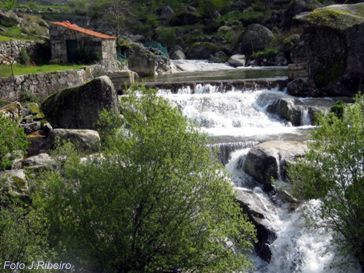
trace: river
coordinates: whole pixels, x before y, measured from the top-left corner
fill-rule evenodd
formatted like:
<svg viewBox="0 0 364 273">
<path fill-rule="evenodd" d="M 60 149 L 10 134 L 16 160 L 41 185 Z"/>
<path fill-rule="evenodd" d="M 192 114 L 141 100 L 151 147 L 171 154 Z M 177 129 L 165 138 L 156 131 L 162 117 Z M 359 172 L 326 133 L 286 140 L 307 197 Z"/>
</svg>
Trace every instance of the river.
<svg viewBox="0 0 364 273">
<path fill-rule="evenodd" d="M 274 232 L 277 238 L 269 245 L 272 260 L 268 263 L 255 254 L 251 257 L 256 268 L 251 273 L 361 273 L 360 267 L 352 257 L 343 255 L 336 249 L 332 241 L 332 235 L 328 230 L 307 228 L 304 213 L 311 213 L 315 207 L 319 205 L 319 201 L 315 200 L 301 204 L 293 211 L 290 204 L 273 195 L 264 193 L 260 184 L 243 171 L 241 167 L 250 148 L 261 142 L 274 139 L 290 139 L 305 140 L 312 127 L 309 120 L 302 121 L 303 126 L 294 126 L 290 123 L 266 112 L 266 108 L 276 97 L 289 97 L 284 90 L 274 89 L 258 89 L 244 90 L 234 87 L 229 90 L 222 90 L 212 84 L 198 84 L 193 87 L 181 87 L 176 90 L 160 89 L 159 94 L 181 110 L 184 115 L 195 123 L 201 130 L 209 136 L 212 146 L 217 146 L 219 150 L 219 158 L 231 175 L 232 181 L 236 192 L 248 192 L 253 197 L 251 202 L 263 210 L 266 223 Z M 272 70 L 255 68 L 247 69 L 242 74 L 240 69 L 235 70 L 224 65 L 192 61 L 184 62 L 179 60 L 179 65 L 188 70 L 177 75 L 160 77 L 159 81 L 173 81 L 173 77 L 178 81 L 192 78 L 201 80 L 198 75 L 216 75 L 222 80 L 225 74 L 229 80 L 232 74 L 234 81 L 239 73 L 243 79 L 252 72 L 257 78 L 257 71 L 263 71 L 263 76 L 258 78 L 264 78 L 266 71 L 278 79 L 282 78 L 285 69 Z M 341 261 L 352 261 L 351 265 L 340 266 Z M 207 77 L 203 76 L 202 80 Z"/>
</svg>

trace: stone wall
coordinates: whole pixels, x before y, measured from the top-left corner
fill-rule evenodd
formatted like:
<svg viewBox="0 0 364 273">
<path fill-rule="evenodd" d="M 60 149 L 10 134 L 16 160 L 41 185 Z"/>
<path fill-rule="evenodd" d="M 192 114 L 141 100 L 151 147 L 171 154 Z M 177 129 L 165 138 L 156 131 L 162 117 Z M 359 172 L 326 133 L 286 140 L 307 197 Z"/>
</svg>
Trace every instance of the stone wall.
<svg viewBox="0 0 364 273">
<path fill-rule="evenodd" d="M 17 59 L 22 49 L 25 49 L 30 55 L 36 48 L 37 42 L 33 41 L 17 40 L 11 40 L 13 41 L 8 41 L 0 42 L 0 64 L 8 64 L 13 61 Z"/>
<path fill-rule="evenodd" d="M 7 78 L 0 78 L 0 99 L 8 101 L 14 101 L 19 100 L 21 94 L 26 94 L 26 93 L 35 95 L 42 100 L 51 94 L 67 88 L 77 86 L 85 83 L 93 79 L 95 75 L 95 67 L 88 67 L 78 70 L 73 70 L 57 72 L 24 75 Z"/>
</svg>

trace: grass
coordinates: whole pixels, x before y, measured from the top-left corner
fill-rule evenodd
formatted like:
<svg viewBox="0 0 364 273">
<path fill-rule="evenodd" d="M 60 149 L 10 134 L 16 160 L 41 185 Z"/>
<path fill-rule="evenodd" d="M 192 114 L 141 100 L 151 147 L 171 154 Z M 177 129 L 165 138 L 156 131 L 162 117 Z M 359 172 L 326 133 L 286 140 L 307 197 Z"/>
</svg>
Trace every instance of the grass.
<svg viewBox="0 0 364 273">
<path fill-rule="evenodd" d="M 20 40 L 33 40 L 37 37 L 27 34 L 23 33 L 20 27 L 16 26 L 12 27 L 10 27 L 5 30 L 6 31 L 0 32 L 0 41 L 8 41 L 13 39 Z"/>
<path fill-rule="evenodd" d="M 13 39 L 10 37 L 0 35 L 0 42 L 9 41 Z"/>
<path fill-rule="evenodd" d="M 85 67 L 85 65 L 62 65 L 54 64 L 50 65 L 32 66 L 28 66 L 16 64 L 12 67 L 14 67 L 14 74 L 17 75 L 35 74 L 39 73 L 52 72 L 70 70 L 74 70 L 79 69 Z M 0 65 L 0 77 L 8 77 L 12 76 L 11 69 L 10 65 Z"/>
</svg>

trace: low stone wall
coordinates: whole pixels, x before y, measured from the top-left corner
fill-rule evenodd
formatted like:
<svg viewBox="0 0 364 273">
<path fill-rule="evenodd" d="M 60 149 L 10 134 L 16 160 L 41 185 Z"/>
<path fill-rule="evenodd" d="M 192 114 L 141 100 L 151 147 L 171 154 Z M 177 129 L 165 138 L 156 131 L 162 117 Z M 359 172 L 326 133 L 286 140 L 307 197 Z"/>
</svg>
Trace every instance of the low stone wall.
<svg viewBox="0 0 364 273">
<path fill-rule="evenodd" d="M 13 40 L 12 41 L 8 41 L 0 42 L 0 64 L 8 64 L 12 62 L 17 59 L 21 50 L 25 49 L 30 55 L 36 48 L 37 42 L 33 41 Z"/>
<path fill-rule="evenodd" d="M 19 100 L 20 96 L 27 93 L 32 94 L 38 97 L 42 100 L 51 94 L 62 90 L 68 88 L 84 84 L 94 78 L 94 67 L 88 67 L 78 70 L 73 70 L 45 73 L 24 75 L 7 78 L 0 78 L 0 99 L 8 101 L 14 101 Z"/>
</svg>

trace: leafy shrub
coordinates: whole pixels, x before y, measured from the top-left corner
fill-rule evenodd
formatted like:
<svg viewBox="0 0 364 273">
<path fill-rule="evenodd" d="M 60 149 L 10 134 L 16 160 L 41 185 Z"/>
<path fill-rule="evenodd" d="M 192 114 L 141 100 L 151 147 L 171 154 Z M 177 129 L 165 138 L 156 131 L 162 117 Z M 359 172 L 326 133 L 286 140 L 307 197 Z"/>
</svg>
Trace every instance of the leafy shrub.
<svg viewBox="0 0 364 273">
<path fill-rule="evenodd" d="M 6 117 L 0 112 L 0 170 L 3 170 L 11 166 L 12 161 L 10 156 L 9 158 L 9 154 L 15 151 L 26 151 L 28 144 L 26 136 L 22 128 L 20 128 L 17 124 Z"/>
<path fill-rule="evenodd" d="M 174 46 L 176 42 L 177 38 L 176 37 L 176 28 L 170 27 L 160 27 L 156 29 L 156 32 L 158 36 L 158 40 L 168 47 L 170 48 Z"/>
<path fill-rule="evenodd" d="M 30 266 L 33 261 L 45 261 L 48 259 L 52 259 L 53 255 L 49 248 L 47 237 L 48 226 L 47 228 L 46 220 L 42 214 L 37 211 L 30 208 L 14 207 L 0 208 L 0 262 L 3 268 L 5 261 L 18 261 Z M 29 273 L 35 272 L 35 270 L 30 270 L 26 268 L 22 272 Z M 38 272 L 46 272 L 46 270 L 39 270 Z"/>
<path fill-rule="evenodd" d="M 316 212 L 322 220 L 324 226 L 331 229 L 337 233 L 336 239 L 339 247 L 349 249 L 358 258 L 363 268 L 364 265 L 364 183 L 364 96 L 358 97 L 355 104 L 343 107 L 338 105 L 336 114 L 332 113 L 319 119 L 319 127 L 313 132 L 313 141 L 310 145 L 310 149 L 305 158 L 290 167 L 289 176 L 294 184 L 296 195 L 306 199 L 315 198 L 321 199 L 321 205 Z"/>
<path fill-rule="evenodd" d="M 254 58 L 258 58 L 263 59 L 263 58 L 268 59 L 274 58 L 279 52 L 279 49 L 275 48 L 267 48 L 267 49 L 253 53 L 252 57 Z"/>
<path fill-rule="evenodd" d="M 17 59 L 18 62 L 23 65 L 29 65 L 31 61 L 31 59 L 26 49 L 22 49 L 19 53 L 19 55 Z"/>
<path fill-rule="evenodd" d="M 40 102 L 40 98 L 30 91 L 24 91 L 26 92 L 21 92 L 19 100 L 21 103 L 32 102 L 38 103 Z"/>
<path fill-rule="evenodd" d="M 190 125 L 178 110 L 172 107 L 162 98 L 150 91 L 145 91 L 141 94 L 131 93 L 124 97 L 122 103 L 123 115 L 121 128 L 109 138 L 107 148 L 100 157 L 81 161 L 76 154 L 69 154 L 64 170 L 60 173 L 49 174 L 43 181 L 47 187 L 44 198 L 51 225 L 51 239 L 63 247 L 70 258 L 78 257 L 80 266 L 100 272 L 172 272 L 176 270 L 206 272 L 230 272 L 244 269 L 250 264 L 246 254 L 251 250 L 254 229 L 235 202 L 232 188 L 225 178 L 223 167 L 211 158 L 210 150 L 206 145 L 206 138 Z"/>
</svg>

